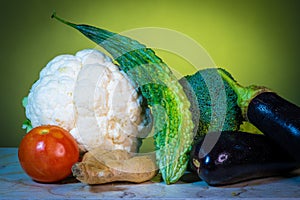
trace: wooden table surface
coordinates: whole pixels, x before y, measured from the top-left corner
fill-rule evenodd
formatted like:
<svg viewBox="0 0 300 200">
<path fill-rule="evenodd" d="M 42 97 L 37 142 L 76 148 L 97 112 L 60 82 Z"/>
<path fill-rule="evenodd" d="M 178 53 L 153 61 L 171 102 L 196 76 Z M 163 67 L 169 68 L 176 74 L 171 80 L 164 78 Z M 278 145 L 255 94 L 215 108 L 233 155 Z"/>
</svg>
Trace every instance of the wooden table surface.
<svg viewBox="0 0 300 200">
<path fill-rule="evenodd" d="M 184 180 L 172 185 L 167 185 L 163 183 L 156 183 L 148 182 L 140 184 L 120 183 L 113 183 L 102 185 L 98 185 L 92 186 L 81 183 L 71 179 L 61 184 L 43 184 L 35 182 L 26 175 L 19 164 L 17 154 L 17 148 L 0 148 L 0 199 L 98 199 L 102 198 L 105 199 L 112 198 L 116 199 L 123 198 L 134 198 L 138 199 L 145 198 L 151 199 L 155 198 L 164 199 L 173 199 L 177 198 L 181 199 L 210 198 L 218 199 L 245 198 L 265 198 L 292 199 L 290 198 L 300 199 L 300 170 L 295 171 L 291 176 L 285 177 L 275 177 L 255 180 L 228 186 L 218 187 L 213 187 L 209 186 L 203 181 L 197 181 L 189 183 Z"/>
</svg>

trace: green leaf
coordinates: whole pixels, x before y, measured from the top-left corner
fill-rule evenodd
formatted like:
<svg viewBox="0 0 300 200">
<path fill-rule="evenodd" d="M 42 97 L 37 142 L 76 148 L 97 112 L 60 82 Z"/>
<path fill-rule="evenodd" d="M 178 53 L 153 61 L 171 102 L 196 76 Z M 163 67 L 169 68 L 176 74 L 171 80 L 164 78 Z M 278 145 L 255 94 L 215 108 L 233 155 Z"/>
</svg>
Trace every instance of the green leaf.
<svg viewBox="0 0 300 200">
<path fill-rule="evenodd" d="M 22 100 L 22 105 L 25 109 L 28 103 L 28 97 L 24 97 Z"/>
<path fill-rule="evenodd" d="M 26 119 L 26 121 L 24 121 L 22 125 L 22 129 L 25 129 L 27 134 L 31 129 L 33 129 L 31 122 L 29 119 Z"/>
</svg>

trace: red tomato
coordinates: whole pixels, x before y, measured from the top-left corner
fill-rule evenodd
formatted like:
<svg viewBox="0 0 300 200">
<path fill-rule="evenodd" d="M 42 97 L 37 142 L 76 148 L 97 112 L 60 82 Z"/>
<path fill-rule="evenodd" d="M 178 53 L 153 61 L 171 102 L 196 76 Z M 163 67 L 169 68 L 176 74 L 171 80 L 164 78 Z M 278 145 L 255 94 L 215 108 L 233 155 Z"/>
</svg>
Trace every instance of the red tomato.
<svg viewBox="0 0 300 200">
<path fill-rule="evenodd" d="M 75 140 L 70 133 L 63 129 L 57 126 L 47 125 L 43 126 L 40 126 L 33 129 L 28 133 L 25 136 L 22 140 L 18 151 L 18 155 L 20 163 L 25 172 L 33 179 L 40 182 L 54 182 L 59 181 L 65 178 L 71 174 L 71 169 L 72 165 L 78 161 L 79 157 L 79 149 L 77 144 Z"/>
</svg>

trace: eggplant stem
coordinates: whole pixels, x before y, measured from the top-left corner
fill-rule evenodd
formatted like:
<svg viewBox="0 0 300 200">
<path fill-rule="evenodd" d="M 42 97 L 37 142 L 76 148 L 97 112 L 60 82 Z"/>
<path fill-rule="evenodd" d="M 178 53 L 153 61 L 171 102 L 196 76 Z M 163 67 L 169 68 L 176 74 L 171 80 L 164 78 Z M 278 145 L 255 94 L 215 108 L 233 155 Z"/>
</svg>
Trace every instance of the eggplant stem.
<svg viewBox="0 0 300 200">
<path fill-rule="evenodd" d="M 221 70 L 219 69 L 217 70 L 221 77 L 227 82 L 237 95 L 237 104 L 240 108 L 242 112 L 243 117 L 246 119 L 247 119 L 247 112 L 249 104 L 253 98 L 254 98 L 258 95 L 264 92 L 272 92 L 268 88 L 260 86 L 250 85 L 252 86 L 245 87 L 241 85 L 236 81 L 234 80 Z"/>
</svg>

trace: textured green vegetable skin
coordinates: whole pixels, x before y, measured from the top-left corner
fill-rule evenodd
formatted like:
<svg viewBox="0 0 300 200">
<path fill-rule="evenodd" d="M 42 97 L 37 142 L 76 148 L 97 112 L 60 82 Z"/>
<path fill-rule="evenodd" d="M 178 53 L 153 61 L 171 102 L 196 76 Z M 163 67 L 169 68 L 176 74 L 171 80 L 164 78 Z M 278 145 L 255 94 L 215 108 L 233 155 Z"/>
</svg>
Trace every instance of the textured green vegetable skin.
<svg viewBox="0 0 300 200">
<path fill-rule="evenodd" d="M 193 114 L 193 119 L 195 124 L 198 123 L 195 140 L 200 139 L 206 135 L 208 131 L 234 131 L 239 130 L 240 126 L 244 120 L 242 115 L 241 110 L 237 104 L 237 96 L 235 92 L 225 80 L 221 81 L 216 81 L 217 76 L 220 76 L 217 70 L 221 70 L 233 79 L 233 78 L 228 72 L 223 69 L 219 68 L 209 68 L 207 69 L 200 70 L 194 74 L 186 76 L 180 80 L 180 84 L 181 83 L 191 103 L 191 110 Z M 218 100 L 223 98 L 219 96 L 224 94 L 226 95 L 226 105 L 221 104 L 217 104 L 213 105 L 211 98 L 213 96 Z M 221 106 L 216 108 L 216 113 L 212 113 L 212 106 Z M 221 113 L 223 109 L 227 109 L 224 117 L 222 113 Z M 214 92 L 216 94 L 212 95 L 211 96 L 210 92 Z M 225 90 L 225 93 L 220 92 L 220 90 Z M 209 91 L 208 87 L 212 87 Z"/>
<path fill-rule="evenodd" d="M 154 135 L 156 150 L 156 156 L 160 171 L 164 180 L 167 184 L 174 183 L 184 174 L 189 160 L 189 153 L 193 139 L 193 125 L 191 113 L 189 110 L 190 104 L 180 84 L 167 66 L 160 58 L 155 55 L 154 51 L 146 47 L 138 42 L 127 37 L 116 34 L 106 30 L 87 25 L 79 25 L 67 22 L 59 18 L 54 14 L 53 17 L 83 33 L 87 37 L 107 50 L 119 64 L 119 66 L 139 88 L 143 96 L 152 110 L 152 114 L 154 118 Z"/>
</svg>

